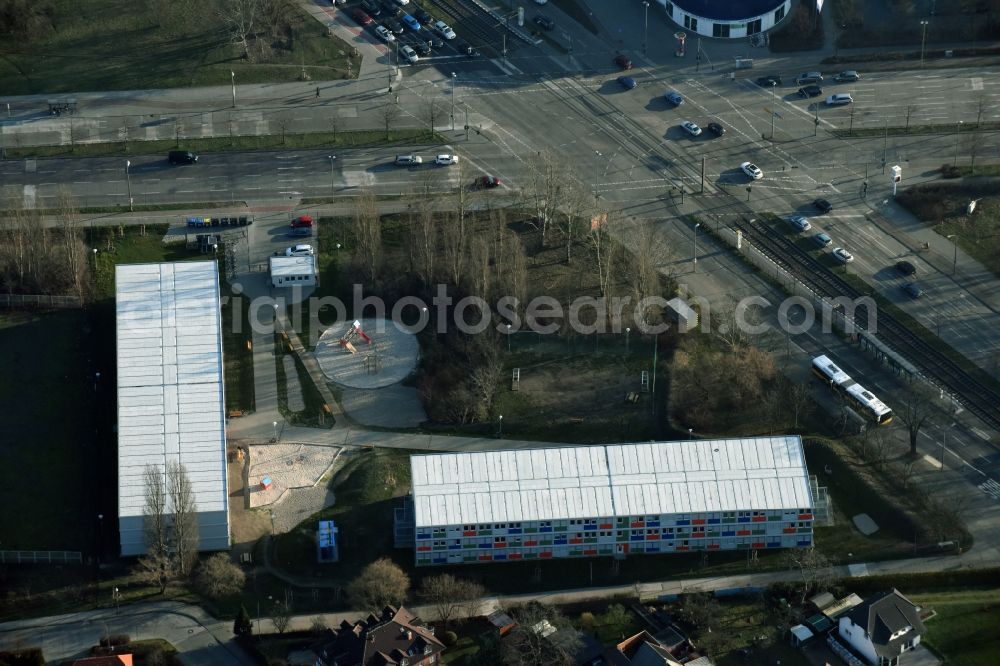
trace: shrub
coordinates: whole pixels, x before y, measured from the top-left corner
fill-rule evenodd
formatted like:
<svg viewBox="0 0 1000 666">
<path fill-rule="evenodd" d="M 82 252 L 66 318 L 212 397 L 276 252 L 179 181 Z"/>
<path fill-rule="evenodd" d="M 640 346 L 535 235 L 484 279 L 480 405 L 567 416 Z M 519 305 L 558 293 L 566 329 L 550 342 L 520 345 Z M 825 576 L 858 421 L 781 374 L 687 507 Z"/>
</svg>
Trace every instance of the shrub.
<svg viewBox="0 0 1000 666">
<path fill-rule="evenodd" d="M 458 639 L 457 634 L 453 631 L 449 630 L 442 633 L 441 640 L 445 646 L 451 647 L 456 643 Z"/>
</svg>

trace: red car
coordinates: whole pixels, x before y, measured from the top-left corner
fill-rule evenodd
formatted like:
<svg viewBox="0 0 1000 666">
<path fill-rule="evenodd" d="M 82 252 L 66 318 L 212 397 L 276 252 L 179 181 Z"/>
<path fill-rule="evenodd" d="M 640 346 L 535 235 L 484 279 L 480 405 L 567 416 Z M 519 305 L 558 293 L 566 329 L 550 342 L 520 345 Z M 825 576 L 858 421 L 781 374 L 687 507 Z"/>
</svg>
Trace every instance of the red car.
<svg viewBox="0 0 1000 666">
<path fill-rule="evenodd" d="M 304 215 L 299 217 L 292 220 L 290 224 L 291 228 L 309 228 L 313 226 L 314 222 L 312 217 L 308 215 Z"/>
<path fill-rule="evenodd" d="M 485 188 L 489 189 L 498 187 L 502 185 L 501 179 L 486 175 L 484 176 L 478 177 L 474 183 L 474 187 L 481 188 Z"/>
<path fill-rule="evenodd" d="M 622 71 L 630 70 L 634 67 L 632 61 L 622 54 L 615 57 L 614 62 Z"/>
<path fill-rule="evenodd" d="M 356 8 L 350 11 L 350 13 L 353 19 L 358 23 L 363 26 L 367 26 L 372 24 L 373 20 L 367 13 L 360 9 Z"/>
</svg>

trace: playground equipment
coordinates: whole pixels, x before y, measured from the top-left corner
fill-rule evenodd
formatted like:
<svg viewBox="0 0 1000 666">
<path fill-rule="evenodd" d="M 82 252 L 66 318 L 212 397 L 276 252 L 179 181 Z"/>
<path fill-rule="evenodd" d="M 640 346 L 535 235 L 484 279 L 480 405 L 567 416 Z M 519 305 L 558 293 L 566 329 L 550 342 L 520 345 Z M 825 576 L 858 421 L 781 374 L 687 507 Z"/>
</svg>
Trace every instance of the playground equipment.
<svg viewBox="0 0 1000 666">
<path fill-rule="evenodd" d="M 352 354 L 358 353 L 353 343 L 355 340 L 363 340 L 371 346 L 373 340 L 362 330 L 360 321 L 355 320 L 349 330 L 339 342 L 341 346 Z"/>
</svg>

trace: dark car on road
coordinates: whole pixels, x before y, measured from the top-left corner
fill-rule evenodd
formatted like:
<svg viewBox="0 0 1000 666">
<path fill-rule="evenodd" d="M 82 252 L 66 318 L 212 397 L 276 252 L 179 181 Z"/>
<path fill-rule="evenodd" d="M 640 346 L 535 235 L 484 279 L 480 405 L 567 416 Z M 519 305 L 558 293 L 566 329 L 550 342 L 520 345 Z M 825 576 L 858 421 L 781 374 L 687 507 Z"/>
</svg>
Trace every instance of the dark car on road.
<svg viewBox="0 0 1000 666">
<path fill-rule="evenodd" d="M 799 89 L 797 92 L 798 95 L 803 98 L 811 97 L 815 97 L 819 96 L 823 94 L 823 90 L 820 86 L 816 85 L 808 85 Z"/>
<path fill-rule="evenodd" d="M 636 88 L 637 84 L 634 78 L 627 76 L 621 76 L 617 78 L 617 81 L 624 89 L 629 90 Z"/>
<path fill-rule="evenodd" d="M 173 151 L 169 151 L 168 158 L 169 163 L 174 165 L 179 164 L 195 164 L 198 160 L 198 156 L 190 151 L 175 150 Z"/>
<path fill-rule="evenodd" d="M 418 21 L 425 25 L 431 25 L 434 21 L 433 17 L 424 9 L 419 7 L 413 12 Z"/>
<path fill-rule="evenodd" d="M 711 122 L 706 127 L 708 131 L 717 136 L 723 136 L 725 133 L 725 128 L 719 123 Z"/>
<path fill-rule="evenodd" d="M 895 264 L 895 267 L 900 274 L 904 276 L 913 276 L 916 272 L 916 268 L 914 264 L 908 261 L 900 261 Z"/>
<path fill-rule="evenodd" d="M 555 29 L 555 22 L 550 18 L 541 14 L 537 14 L 533 20 L 535 24 L 544 29 L 550 31 Z"/>
<path fill-rule="evenodd" d="M 812 242 L 819 246 L 819 247 L 824 248 L 832 244 L 832 239 L 828 234 L 820 232 L 821 233 L 814 234 L 811 238 Z"/>
<path fill-rule="evenodd" d="M 756 80 L 757 84 L 762 87 L 773 87 L 782 85 L 782 80 L 780 76 L 774 75 L 768 75 L 760 77 Z"/>
<path fill-rule="evenodd" d="M 400 22 L 393 18 L 389 18 L 383 21 L 384 25 L 388 29 L 393 33 L 398 35 L 403 34 L 404 30 L 403 26 Z"/>
<path fill-rule="evenodd" d="M 387 17 L 392 17 L 399 18 L 403 13 L 402 8 L 388 0 L 383 0 L 381 3 L 381 10 L 383 15 Z"/>
<path fill-rule="evenodd" d="M 373 19 L 366 12 L 359 8 L 355 8 L 350 11 L 350 14 L 357 23 L 363 26 L 367 26 L 373 24 Z"/>
<path fill-rule="evenodd" d="M 922 288 L 918 286 L 916 282 L 909 282 L 902 286 L 903 291 L 913 298 L 919 298 L 922 296 L 923 292 Z"/>
<path fill-rule="evenodd" d="M 502 181 L 498 178 L 487 175 L 477 177 L 472 186 L 478 188 L 490 189 L 498 187 L 502 185 Z"/>
<path fill-rule="evenodd" d="M 818 198 L 813 201 L 813 206 L 822 213 L 828 213 L 833 210 L 833 205 L 827 200 L 822 198 Z"/>
<path fill-rule="evenodd" d="M 361 0 L 359 7 L 371 17 L 376 17 L 381 16 L 382 10 L 378 3 L 371 0 Z"/>
<path fill-rule="evenodd" d="M 614 59 L 614 64 L 618 66 L 620 70 L 625 71 L 630 70 L 634 67 L 632 61 L 623 54 L 618 54 Z"/>
</svg>

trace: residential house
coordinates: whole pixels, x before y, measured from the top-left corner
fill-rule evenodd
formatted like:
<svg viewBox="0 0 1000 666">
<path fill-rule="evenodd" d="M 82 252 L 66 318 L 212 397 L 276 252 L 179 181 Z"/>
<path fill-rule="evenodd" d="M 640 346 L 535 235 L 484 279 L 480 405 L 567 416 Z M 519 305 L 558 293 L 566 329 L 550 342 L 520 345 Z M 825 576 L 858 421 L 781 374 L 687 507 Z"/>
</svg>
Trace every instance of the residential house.
<svg viewBox="0 0 1000 666">
<path fill-rule="evenodd" d="M 433 628 L 425 626 L 420 618 L 403 607 L 386 606 L 378 616 L 371 614 L 366 619 L 351 623 L 345 621 L 313 649 L 317 657 L 315 666 L 432 666 L 440 663 L 441 655 L 445 648 L 444 644 L 435 637 Z"/>
<path fill-rule="evenodd" d="M 919 644 L 921 635 L 925 630 L 919 616 L 920 607 L 912 603 L 895 588 L 865 600 L 839 619 L 838 633 L 842 640 L 874 666 L 895 666 L 900 663 L 901 655 Z"/>
</svg>

